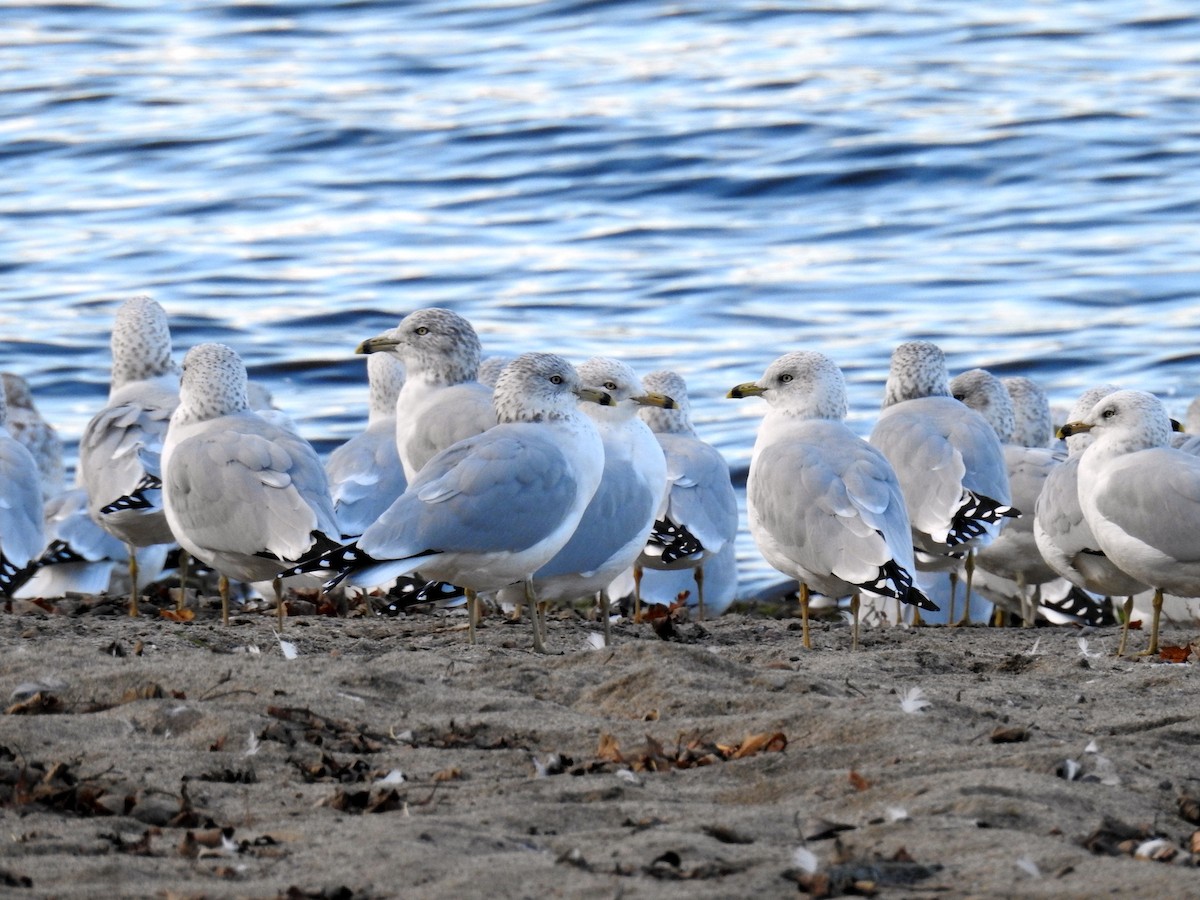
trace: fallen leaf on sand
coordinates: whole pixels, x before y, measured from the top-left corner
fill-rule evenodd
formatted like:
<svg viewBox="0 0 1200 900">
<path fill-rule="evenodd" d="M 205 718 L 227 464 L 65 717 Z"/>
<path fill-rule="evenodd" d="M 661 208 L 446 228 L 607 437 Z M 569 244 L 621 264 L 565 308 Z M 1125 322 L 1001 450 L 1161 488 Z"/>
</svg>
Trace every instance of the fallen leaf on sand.
<svg viewBox="0 0 1200 900">
<path fill-rule="evenodd" d="M 1191 646 L 1164 645 L 1160 647 L 1159 657 L 1163 661 L 1171 663 L 1185 663 L 1191 655 L 1192 650 Z"/>
<path fill-rule="evenodd" d="M 159 611 L 160 617 L 167 620 L 180 623 L 191 622 L 195 617 L 195 611 L 191 609 L 184 609 L 180 610 L 170 609 L 163 609 Z"/>
</svg>

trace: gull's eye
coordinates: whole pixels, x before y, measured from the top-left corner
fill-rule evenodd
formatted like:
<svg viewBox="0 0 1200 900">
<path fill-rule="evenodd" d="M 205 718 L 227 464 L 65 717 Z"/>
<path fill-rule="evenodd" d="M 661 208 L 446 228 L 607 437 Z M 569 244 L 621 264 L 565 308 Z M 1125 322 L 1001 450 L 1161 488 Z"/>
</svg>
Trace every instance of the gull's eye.
<svg viewBox="0 0 1200 900">
<path fill-rule="evenodd" d="M 425 326 L 420 326 L 415 329 L 415 334 L 423 336 L 429 333 L 429 328 Z"/>
<path fill-rule="evenodd" d="M 563 384 L 565 379 L 560 375 L 556 374 L 551 376 L 549 380 L 552 384 L 559 385 Z"/>
<path fill-rule="evenodd" d="M 785 373 L 780 376 L 781 383 L 788 383 L 793 382 L 794 376 L 789 373 Z"/>
<path fill-rule="evenodd" d="M 954 399 L 960 402 L 965 402 L 965 394 L 957 393 L 952 395 Z"/>
<path fill-rule="evenodd" d="M 1116 414 L 1116 410 L 1112 408 L 1108 408 L 1102 413 L 1102 417 L 1106 419 L 1112 419 Z"/>
<path fill-rule="evenodd" d="M 614 382 L 610 381 L 606 381 L 603 385 L 606 391 L 616 391 L 618 388 Z"/>
</svg>

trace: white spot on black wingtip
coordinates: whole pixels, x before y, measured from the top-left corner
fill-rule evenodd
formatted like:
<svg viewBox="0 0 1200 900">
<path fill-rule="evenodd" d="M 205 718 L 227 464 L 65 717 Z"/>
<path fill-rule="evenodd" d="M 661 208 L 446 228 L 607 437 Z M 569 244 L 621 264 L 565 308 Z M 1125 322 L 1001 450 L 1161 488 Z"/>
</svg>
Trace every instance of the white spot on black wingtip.
<svg viewBox="0 0 1200 900">
<path fill-rule="evenodd" d="M 968 490 L 964 490 L 959 507 L 952 519 L 946 542 L 950 546 L 955 546 L 985 534 L 987 526 L 995 523 L 1006 517 L 1018 517 L 1022 514 L 1014 508 Z"/>
<path fill-rule="evenodd" d="M 928 598 L 917 588 L 913 586 L 911 575 L 894 560 L 890 560 L 878 569 L 877 576 L 873 581 L 860 583 L 856 586 L 875 594 L 898 599 L 906 603 L 931 611 L 939 610 L 938 605 Z"/>
<path fill-rule="evenodd" d="M 163 484 L 159 478 L 148 473 L 140 480 L 131 493 L 122 496 L 101 508 L 100 513 L 106 515 L 126 511 L 135 510 L 156 509 L 160 505 L 149 498 L 148 494 L 152 491 L 161 490 Z"/>
<path fill-rule="evenodd" d="M 668 564 L 703 552 L 704 548 L 698 539 L 684 526 L 665 518 L 656 520 L 647 542 L 647 551 L 652 555 L 660 557 L 663 563 Z"/>
</svg>

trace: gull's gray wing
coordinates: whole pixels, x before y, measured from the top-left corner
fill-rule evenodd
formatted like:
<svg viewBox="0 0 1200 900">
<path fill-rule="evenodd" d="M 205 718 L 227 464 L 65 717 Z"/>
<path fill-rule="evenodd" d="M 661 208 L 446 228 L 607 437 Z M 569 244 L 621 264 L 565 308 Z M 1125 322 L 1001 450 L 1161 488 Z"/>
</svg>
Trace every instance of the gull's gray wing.
<svg viewBox="0 0 1200 900">
<path fill-rule="evenodd" d="M 528 423 L 508 423 L 455 444 L 428 461 L 406 491 L 358 541 L 361 550 L 376 559 L 399 559 L 429 551 L 481 553 L 525 550 L 543 540 L 561 526 L 563 513 L 571 504 L 577 492 L 577 474 L 552 432 Z"/>
</svg>

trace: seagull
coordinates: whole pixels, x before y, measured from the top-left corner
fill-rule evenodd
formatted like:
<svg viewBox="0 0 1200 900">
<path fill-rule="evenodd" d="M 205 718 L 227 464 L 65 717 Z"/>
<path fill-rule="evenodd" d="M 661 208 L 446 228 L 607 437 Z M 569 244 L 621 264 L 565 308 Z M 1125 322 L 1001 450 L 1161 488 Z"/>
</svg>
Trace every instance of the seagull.
<svg viewBox="0 0 1200 900">
<path fill-rule="evenodd" d="M 111 338 L 112 365 L 110 393 L 105 407 L 88 421 L 80 440 L 76 480 L 87 490 L 90 515 L 100 526 L 127 545 L 131 588 L 129 614 L 136 617 L 140 584 L 136 548 L 174 541 L 162 504 L 159 480 L 147 471 L 147 459 L 160 453 L 170 417 L 179 401 L 179 369 L 172 357 L 171 336 L 165 310 L 150 297 L 138 296 L 127 301 L 118 309 Z M 137 502 L 119 502 L 135 496 Z"/>
<path fill-rule="evenodd" d="M 329 570 L 335 573 L 327 587 L 345 580 L 361 586 L 375 586 L 419 568 L 424 576 L 467 589 L 472 622 L 477 592 L 495 592 L 510 584 L 522 583 L 534 623 L 534 649 L 544 650 L 533 587 L 534 576 L 571 538 L 601 480 L 605 452 L 595 423 L 578 408 L 580 399 L 611 405 L 611 396 L 584 386 L 575 368 L 555 354 L 528 353 L 511 362 L 500 376 L 493 398 L 497 426 L 447 447 L 431 459 L 409 483 L 408 489 L 357 541 L 305 559 L 284 574 Z"/>
<path fill-rule="evenodd" d="M 988 420 L 1002 442 L 1012 504 L 1020 509 L 1033 510 L 1048 476 L 1063 460 L 1062 456 L 1045 445 L 1028 447 L 1013 440 L 1018 420 L 1023 424 L 1024 433 L 1038 441 L 1050 428 L 1048 403 L 1037 404 L 1037 395 L 1025 389 L 1019 389 L 1022 402 L 1018 408 L 1004 383 L 990 372 L 976 368 L 958 375 L 949 383 L 953 396 Z M 1009 522 L 991 544 L 976 551 L 976 567 L 986 573 L 1016 583 L 1019 611 L 1025 627 L 1034 627 L 1042 585 L 1054 580 L 1058 574 L 1041 556 L 1034 535 L 1034 517 L 1030 515 Z M 1002 603 L 1009 598 L 995 595 Z"/>
<path fill-rule="evenodd" d="M 390 354 L 376 353 L 367 358 L 369 398 L 367 427 L 333 450 L 325 464 L 340 532 L 343 539 L 360 536 L 403 493 L 407 485 L 396 446 L 396 402 L 405 377 L 403 364 Z"/>
<path fill-rule="evenodd" d="M 936 345 L 922 340 L 899 344 L 892 356 L 883 409 L 870 436 L 870 443 L 880 449 L 895 469 L 908 507 L 918 568 L 926 570 L 956 570 L 966 556 L 966 623 L 969 619 L 974 550 L 992 542 L 1005 518 L 1020 515 L 1011 506 L 1007 472 L 1000 440 L 985 418 L 950 396 L 944 353 Z"/>
<path fill-rule="evenodd" d="M 736 385 L 726 396 L 734 399 L 761 395 L 769 404 L 754 445 L 747 485 L 747 509 L 751 533 L 766 562 L 799 582 L 804 647 L 811 647 L 808 625 L 809 592 L 814 591 L 836 599 L 850 594 L 854 625 L 853 646 L 857 649 L 859 595 L 861 591 L 891 597 L 930 610 L 939 608 L 911 583 L 914 565 L 911 529 L 900 484 L 885 455 L 852 432 L 845 423 L 847 404 L 843 373 L 827 356 L 811 351 L 796 351 L 774 360 L 758 381 Z"/>
<path fill-rule="evenodd" d="M 396 407 L 396 444 L 408 483 L 431 457 L 456 442 L 486 430 L 496 424 L 490 388 L 477 381 L 481 355 L 480 341 L 467 319 L 448 309 L 427 308 L 415 311 L 404 318 L 395 329 L 362 342 L 356 349 L 357 353 L 389 353 L 405 364 L 406 380 L 398 395 Z"/>
<path fill-rule="evenodd" d="M 55 428 L 44 419 L 36 407 L 30 385 L 23 377 L 11 372 L 0 373 L 3 384 L 3 391 L 7 405 L 7 427 L 11 436 L 28 449 L 37 464 L 43 500 L 47 501 L 65 490 L 65 473 L 62 442 Z"/>
<path fill-rule="evenodd" d="M 568 542 L 533 575 L 536 594 L 541 604 L 565 602 L 600 593 L 606 644 L 610 635 L 607 587 L 623 571 L 629 568 L 647 543 L 667 486 L 667 466 L 661 447 L 648 426 L 637 416 L 640 408 L 671 409 L 676 401 L 664 393 L 645 390 L 641 380 L 627 364 L 611 358 L 595 357 L 578 366 L 579 377 L 587 387 L 611 397 L 611 405 L 586 404 L 585 411 L 595 424 L 604 448 L 604 465 L 601 480 Z M 499 591 L 500 603 L 519 603 L 512 586 Z"/>
<path fill-rule="evenodd" d="M 665 455 L 667 468 L 667 488 L 649 539 L 634 565 L 635 607 L 640 604 L 643 569 L 666 570 L 691 570 L 696 587 L 698 619 L 705 619 L 705 563 L 735 541 L 738 527 L 738 507 L 728 464 L 720 452 L 699 438 L 691 421 L 686 381 L 676 373 L 661 369 L 646 376 L 644 383 L 651 391 L 673 398 L 674 406 L 662 408 L 649 406 L 639 410 L 639 415 L 649 426 Z"/>
<path fill-rule="evenodd" d="M 334 546 L 339 531 L 324 469 L 314 449 L 298 435 L 269 421 L 248 406 L 246 368 L 236 352 L 223 344 L 201 343 L 185 355 L 179 405 L 173 414 L 162 452 L 162 478 L 166 517 L 181 547 L 220 573 L 222 621 L 229 623 L 229 578 L 247 582 L 274 580 L 280 626 L 284 613 L 279 570 L 314 551 Z"/>
<path fill-rule="evenodd" d="M 9 597 L 18 585 L 13 579 L 41 552 L 44 545 L 43 512 L 39 470 L 36 462 L 30 452 L 10 434 L 6 426 L 8 410 L 3 391 L 0 391 L 0 592 Z"/>
<path fill-rule="evenodd" d="M 1081 455 L 1094 439 L 1088 431 L 1065 437 L 1068 458 L 1048 476 L 1035 508 L 1034 533 L 1039 553 L 1058 574 L 1080 588 L 1108 597 L 1125 596 L 1125 620 L 1129 619 L 1133 611 L 1134 596 L 1148 590 L 1147 586 L 1117 567 L 1100 548 L 1099 543 L 1085 519 L 1079 498 L 1078 479 Z M 1106 384 L 1091 388 L 1081 395 L 1069 414 L 1069 421 L 1079 421 L 1090 412 L 1099 400 L 1117 391 L 1117 387 Z M 1123 643 L 1117 654 L 1124 655 Z"/>
<path fill-rule="evenodd" d="M 1143 391 L 1121 390 L 1101 398 L 1082 419 L 1069 422 L 1059 430 L 1063 438 L 1090 433 L 1092 441 L 1079 458 L 1078 495 L 1084 517 L 1104 554 L 1120 569 L 1154 590 L 1150 643 L 1144 655 L 1157 655 L 1159 625 L 1164 591 L 1188 598 L 1200 595 L 1200 459 L 1171 447 L 1172 423 L 1163 405 L 1156 397 Z M 1123 652 L 1129 621 L 1127 616 L 1118 653 Z"/>
</svg>

